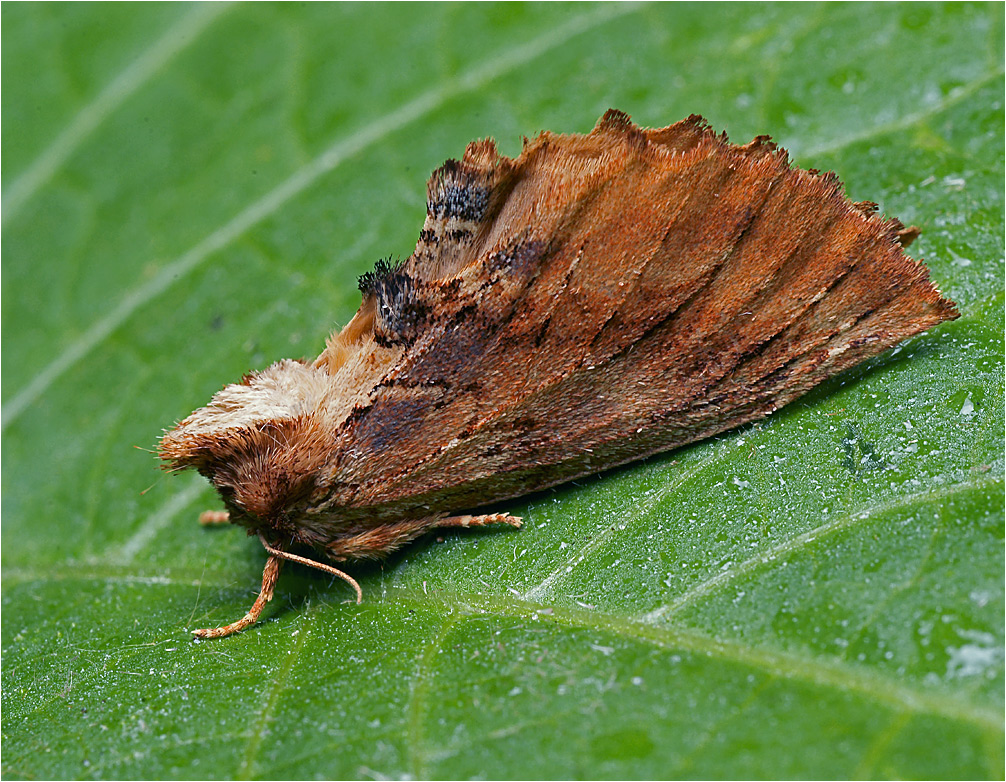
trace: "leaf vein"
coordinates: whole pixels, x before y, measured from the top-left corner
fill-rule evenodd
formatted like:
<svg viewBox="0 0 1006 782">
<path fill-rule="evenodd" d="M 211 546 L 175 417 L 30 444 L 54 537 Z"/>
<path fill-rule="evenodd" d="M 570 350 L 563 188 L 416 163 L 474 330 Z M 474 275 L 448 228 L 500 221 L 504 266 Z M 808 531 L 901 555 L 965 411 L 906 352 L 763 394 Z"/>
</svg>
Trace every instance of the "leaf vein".
<svg viewBox="0 0 1006 782">
<path fill-rule="evenodd" d="M 1000 68 L 995 71 L 972 81 L 951 92 L 949 95 L 920 111 L 912 113 L 893 121 L 869 127 L 859 132 L 799 151 L 801 157 L 814 158 L 834 153 L 849 146 L 883 135 L 908 129 L 970 98 L 981 89 L 1004 74 L 1004 70 Z"/>
<path fill-rule="evenodd" d="M 108 314 L 96 321 L 46 365 L 4 405 L 0 417 L 0 431 L 4 430 L 41 396 L 62 375 L 101 344 L 143 306 L 170 288 L 201 265 L 212 255 L 276 212 L 286 203 L 343 162 L 395 132 L 429 114 L 455 96 L 474 90 L 560 46 L 575 37 L 603 23 L 637 9 L 637 5 L 627 3 L 604 7 L 601 11 L 579 16 L 470 70 L 464 75 L 450 79 L 373 121 L 348 136 L 334 142 L 326 150 L 177 258 L 164 266 L 151 279 L 128 292 Z"/>
<path fill-rule="evenodd" d="M 123 69 L 88 105 L 84 106 L 70 122 L 13 183 L 3 198 L 0 224 L 6 224 L 39 189 L 45 186 L 88 136 L 123 103 L 175 56 L 194 41 L 230 6 L 226 4 L 207 3 L 194 6 L 194 10 L 170 27 L 155 43 Z"/>
<path fill-rule="evenodd" d="M 316 613 L 308 611 L 305 625 L 295 635 L 293 648 L 286 654 L 271 680 L 266 694 L 266 698 L 251 730 L 249 739 L 235 775 L 236 779 L 251 779 L 255 774 L 254 765 L 261 749 L 263 741 L 269 732 L 269 726 L 281 696 L 285 690 L 295 663 L 299 660 L 309 636 L 310 624 L 313 624 Z"/>
<path fill-rule="evenodd" d="M 833 519 L 808 531 L 758 553 L 728 570 L 719 572 L 715 575 L 694 585 L 671 602 L 642 616 L 641 620 L 645 622 L 664 621 L 731 581 L 790 555 L 822 536 L 834 534 L 883 512 L 911 506 L 928 504 L 964 491 L 987 488 L 1003 482 L 1001 477 L 996 478 L 965 481 L 935 490 L 930 490 L 892 498 L 868 507 L 862 507 Z"/>
</svg>

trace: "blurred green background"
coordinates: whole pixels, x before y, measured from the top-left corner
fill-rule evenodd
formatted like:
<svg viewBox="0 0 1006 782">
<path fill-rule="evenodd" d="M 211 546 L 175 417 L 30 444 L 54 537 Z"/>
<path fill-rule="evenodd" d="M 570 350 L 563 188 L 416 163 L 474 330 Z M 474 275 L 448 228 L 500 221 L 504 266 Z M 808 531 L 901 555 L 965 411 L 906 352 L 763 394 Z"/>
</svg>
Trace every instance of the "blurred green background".
<svg viewBox="0 0 1006 782">
<path fill-rule="evenodd" d="M 594 778 L 1003 778 L 1003 8 L 1002 4 L 650 5 L 4 4 L 2 8 L 3 470 L 2 772 L 5 778 L 589 777 Z M 472 139 L 492 135 L 511 156 L 536 131 L 586 132 L 609 106 L 653 127 L 699 112 L 738 142 L 769 133 L 803 166 L 837 170 L 851 194 L 924 229 L 913 249 L 963 316 L 835 380 L 759 425 L 508 506 L 528 523 L 521 533 L 459 534 L 421 541 L 382 566 L 356 567 L 366 601 L 350 606 L 344 584 L 289 566 L 261 625 L 226 641 L 193 644 L 187 630 L 238 618 L 257 593 L 264 552 L 236 529 L 199 529 L 196 513 L 219 505 L 199 476 L 161 477 L 150 450 L 161 432 L 231 380 L 282 357 L 317 355 L 327 332 L 357 309 L 355 278 L 381 256 L 410 254 L 422 222 L 427 174 Z"/>
</svg>

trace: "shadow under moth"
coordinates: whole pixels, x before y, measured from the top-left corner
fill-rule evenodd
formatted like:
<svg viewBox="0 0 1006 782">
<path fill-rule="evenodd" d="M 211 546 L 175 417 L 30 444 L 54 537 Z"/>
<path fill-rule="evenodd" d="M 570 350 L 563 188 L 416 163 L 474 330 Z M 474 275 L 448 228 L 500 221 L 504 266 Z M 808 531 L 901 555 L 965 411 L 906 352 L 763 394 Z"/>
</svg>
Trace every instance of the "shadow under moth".
<svg viewBox="0 0 1006 782">
<path fill-rule="evenodd" d="M 477 515 L 477 509 L 696 441 L 768 415 L 827 378 L 959 313 L 928 279 L 928 269 L 902 251 L 919 231 L 878 215 L 876 203 L 849 201 L 836 175 L 798 169 L 766 136 L 735 146 L 696 115 L 662 129 L 640 129 L 622 112 L 609 110 L 588 135 L 540 134 L 514 159 L 499 155 L 492 139 L 469 143 L 462 160 L 448 160 L 427 182 L 427 216 L 414 252 L 401 264 L 382 262 L 359 279 L 362 306 L 315 360 L 283 360 L 231 384 L 161 438 L 160 455 L 170 469 L 195 468 L 216 487 L 228 511 L 204 514 L 204 520 L 232 521 L 258 536 L 268 553 L 260 595 L 245 617 L 227 626 L 193 631 L 202 638 L 226 636 L 254 623 L 272 594 L 283 559 L 306 563 L 345 579 L 361 594 L 354 579 L 334 567 L 291 552 L 304 549 L 335 562 L 379 558 L 432 529 L 521 524 L 506 513 Z"/>
</svg>

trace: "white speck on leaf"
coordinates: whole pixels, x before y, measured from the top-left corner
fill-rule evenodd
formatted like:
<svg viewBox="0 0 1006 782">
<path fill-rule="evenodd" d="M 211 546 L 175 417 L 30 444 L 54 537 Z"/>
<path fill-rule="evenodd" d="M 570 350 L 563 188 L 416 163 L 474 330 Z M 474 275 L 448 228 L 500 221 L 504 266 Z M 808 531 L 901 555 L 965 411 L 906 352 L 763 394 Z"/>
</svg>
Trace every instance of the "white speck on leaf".
<svg viewBox="0 0 1006 782">
<path fill-rule="evenodd" d="M 956 630 L 960 637 L 970 642 L 959 647 L 947 646 L 948 657 L 946 678 L 961 678 L 982 675 L 987 671 L 998 666 L 1004 655 L 1002 644 L 997 643 L 994 634 L 976 630 Z"/>
</svg>

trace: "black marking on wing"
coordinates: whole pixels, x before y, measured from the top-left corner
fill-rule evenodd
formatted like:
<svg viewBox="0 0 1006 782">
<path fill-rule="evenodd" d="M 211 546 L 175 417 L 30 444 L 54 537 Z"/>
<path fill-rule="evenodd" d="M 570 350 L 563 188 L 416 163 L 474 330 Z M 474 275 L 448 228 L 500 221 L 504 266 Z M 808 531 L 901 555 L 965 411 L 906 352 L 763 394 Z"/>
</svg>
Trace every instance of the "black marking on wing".
<svg viewBox="0 0 1006 782">
<path fill-rule="evenodd" d="M 402 265 L 402 261 L 392 261 L 391 255 L 385 259 L 380 259 L 376 262 L 374 270 L 365 273 L 359 276 L 358 281 L 358 287 L 361 293 L 365 296 L 376 292 L 379 287 L 401 269 Z"/>
<path fill-rule="evenodd" d="M 444 188 L 438 195 L 438 200 L 428 202 L 427 207 L 428 214 L 437 218 L 455 218 L 467 221 L 477 222 L 482 219 L 488 205 L 490 192 L 488 188 L 475 186 L 469 187 L 460 187 L 451 185 Z"/>
<path fill-rule="evenodd" d="M 434 174 L 432 181 L 436 183 L 435 187 L 430 188 L 427 204 L 427 212 L 429 216 L 439 219 L 455 218 L 464 221 L 478 222 L 484 217 L 489 203 L 491 190 L 483 176 L 478 176 L 457 160 L 450 160 Z"/>
<path fill-rule="evenodd" d="M 375 330 L 375 340 L 384 347 L 393 344 L 411 344 L 426 323 L 431 313 L 431 307 L 418 293 L 418 284 L 407 272 L 396 270 L 375 279 L 370 291 L 377 297 L 377 322 Z"/>
</svg>

